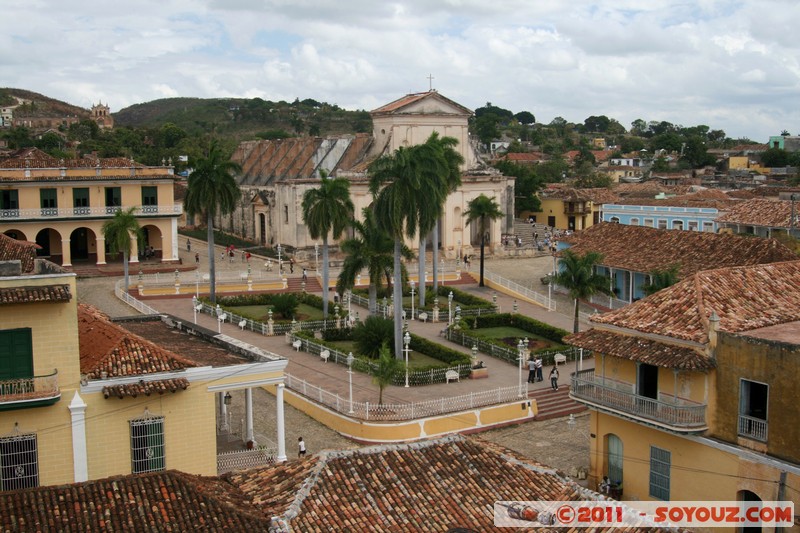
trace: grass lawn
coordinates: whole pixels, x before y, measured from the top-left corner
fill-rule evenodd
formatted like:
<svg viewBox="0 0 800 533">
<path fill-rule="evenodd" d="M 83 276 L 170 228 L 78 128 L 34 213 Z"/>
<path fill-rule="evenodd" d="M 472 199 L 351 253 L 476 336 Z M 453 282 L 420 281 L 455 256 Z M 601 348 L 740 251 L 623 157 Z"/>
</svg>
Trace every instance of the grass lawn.
<svg viewBox="0 0 800 533">
<path fill-rule="evenodd" d="M 511 326 L 500 326 L 488 328 L 480 328 L 473 330 L 469 330 L 481 335 L 502 341 L 510 347 L 516 348 L 519 340 L 526 337 L 530 340 L 528 348 L 531 350 L 538 350 L 545 349 L 552 346 L 556 346 L 556 343 L 530 333 L 530 332 Z"/>
<path fill-rule="evenodd" d="M 445 367 L 448 365 L 442 361 L 413 350 L 409 352 L 409 368 L 412 369 L 419 367 L 424 367 L 434 365 Z M 328 343 L 341 352 L 346 353 L 352 352 L 357 353 L 355 347 L 355 341 L 335 341 Z"/>
<path fill-rule="evenodd" d="M 234 312 L 248 318 L 266 323 L 268 319 L 267 306 L 261 305 L 251 305 L 249 306 L 234 306 L 229 308 Z M 322 320 L 322 310 L 302 303 L 298 305 L 295 318 L 299 321 L 314 320 Z M 274 316 L 273 320 L 287 320 Z M 333 315 L 329 313 L 332 319 Z"/>
</svg>

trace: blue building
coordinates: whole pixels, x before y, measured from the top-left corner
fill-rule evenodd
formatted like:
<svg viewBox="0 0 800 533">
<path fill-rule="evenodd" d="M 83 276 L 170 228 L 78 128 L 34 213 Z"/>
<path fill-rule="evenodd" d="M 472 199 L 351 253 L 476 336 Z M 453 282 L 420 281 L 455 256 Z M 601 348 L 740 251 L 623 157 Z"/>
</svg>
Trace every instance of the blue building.
<svg viewBox="0 0 800 533">
<path fill-rule="evenodd" d="M 603 204 L 602 221 L 635 226 L 642 226 L 660 229 L 673 229 L 716 233 L 718 228 L 715 220 L 721 212 L 716 208 L 710 207 L 692 207 L 663 205 L 641 205 Z"/>
</svg>

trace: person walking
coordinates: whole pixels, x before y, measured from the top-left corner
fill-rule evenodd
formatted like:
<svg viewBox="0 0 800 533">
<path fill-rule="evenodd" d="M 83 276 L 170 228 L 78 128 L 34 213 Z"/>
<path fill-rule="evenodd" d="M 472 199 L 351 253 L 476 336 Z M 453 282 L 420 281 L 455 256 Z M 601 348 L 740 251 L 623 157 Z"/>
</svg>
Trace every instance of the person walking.
<svg viewBox="0 0 800 533">
<path fill-rule="evenodd" d="M 188 238 L 186 246 L 187 252 L 190 252 L 191 250 L 191 242 Z"/>
<path fill-rule="evenodd" d="M 305 456 L 306 452 L 306 448 L 305 443 L 302 437 L 299 437 L 298 442 L 298 458 L 301 458 Z"/>
<path fill-rule="evenodd" d="M 293 274 L 294 270 L 293 271 L 294 265 L 293 257 L 292 259 L 290 256 L 289 260 L 290 274 Z"/>
<path fill-rule="evenodd" d="M 528 361 L 529 374 L 528 376 L 527 383 L 534 383 L 536 378 L 536 362 L 534 358 L 530 358 Z"/>
<path fill-rule="evenodd" d="M 557 390 L 559 389 L 558 382 L 559 374 L 558 370 L 556 366 L 553 366 L 552 370 L 551 370 L 549 375 L 551 383 L 551 386 L 553 390 Z"/>
<path fill-rule="evenodd" d="M 305 282 L 307 282 L 307 272 L 306 268 L 303 268 L 302 273 L 302 280 Z"/>
<path fill-rule="evenodd" d="M 196 252 L 195 255 L 195 260 L 196 264 L 199 264 L 200 260 L 199 252 Z"/>
<path fill-rule="evenodd" d="M 535 360 L 536 373 L 536 377 L 535 381 L 539 382 L 543 381 L 543 362 L 541 356 L 537 356 Z"/>
</svg>

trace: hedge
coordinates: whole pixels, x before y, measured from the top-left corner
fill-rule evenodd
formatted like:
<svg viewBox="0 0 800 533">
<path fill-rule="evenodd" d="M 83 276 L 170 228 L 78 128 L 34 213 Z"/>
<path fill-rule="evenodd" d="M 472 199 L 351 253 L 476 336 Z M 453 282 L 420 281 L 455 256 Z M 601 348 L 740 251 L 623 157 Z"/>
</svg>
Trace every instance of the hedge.
<svg viewBox="0 0 800 533">
<path fill-rule="evenodd" d="M 235 313 L 235 310 L 231 307 L 257 305 L 272 306 L 274 298 L 287 293 L 261 293 L 259 294 L 247 294 L 219 297 L 217 299 L 217 304 L 224 310 Z M 322 310 L 323 305 L 322 298 L 314 294 L 306 293 L 293 293 L 299 302 Z M 210 298 L 203 296 L 198 299 L 208 305 L 211 305 Z M 329 300 L 330 307 L 335 304 Z M 341 317 L 347 316 L 345 312 Z M 288 321 L 275 321 L 278 322 L 290 322 Z"/>
<path fill-rule="evenodd" d="M 570 334 L 565 330 L 561 329 L 520 314 L 502 313 L 498 314 L 489 314 L 476 317 L 474 321 L 478 328 L 486 328 L 504 326 L 512 326 L 529 332 L 556 343 L 563 344 L 563 338 Z"/>
</svg>

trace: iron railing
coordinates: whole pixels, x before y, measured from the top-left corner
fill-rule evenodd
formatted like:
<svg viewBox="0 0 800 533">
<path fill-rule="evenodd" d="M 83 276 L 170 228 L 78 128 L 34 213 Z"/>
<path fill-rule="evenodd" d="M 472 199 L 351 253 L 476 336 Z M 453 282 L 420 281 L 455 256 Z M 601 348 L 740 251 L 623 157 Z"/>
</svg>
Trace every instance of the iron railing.
<svg viewBox="0 0 800 533">
<path fill-rule="evenodd" d="M 41 376 L 35 376 L 28 378 L 19 378 L 4 380 L 0 381 L 0 403 L 4 403 L 15 402 L 25 400 L 42 400 L 57 397 L 61 394 L 58 384 L 58 371 L 54 370 L 52 374 Z"/>
<path fill-rule="evenodd" d="M 666 402 L 639 395 L 616 386 L 613 380 L 595 377 L 594 368 L 575 372 L 572 377 L 572 385 L 570 396 L 574 399 L 597 407 L 606 408 L 652 421 L 676 431 L 690 432 L 703 430 L 707 428 L 706 415 L 706 404 L 700 404 L 686 400 L 674 399 L 674 402 Z M 632 384 L 622 384 L 628 387 L 633 388 Z"/>
<path fill-rule="evenodd" d="M 768 424 L 766 420 L 761 419 L 745 415 L 739 415 L 738 420 L 738 435 L 763 442 L 767 442 L 768 428 Z"/>
<path fill-rule="evenodd" d="M 456 343 L 469 348 L 476 346 L 479 352 L 502 360 L 513 365 L 519 364 L 519 349 L 500 346 L 480 338 L 471 336 L 462 330 L 456 330 L 453 328 L 446 329 L 446 336 L 449 341 Z M 563 354 L 568 362 L 579 359 L 580 355 L 580 348 L 570 347 L 562 350 L 558 350 L 535 352 L 536 355 L 542 357 L 544 366 L 550 365 L 554 363 L 554 357 L 558 354 Z M 591 357 L 591 352 L 587 350 L 583 354 L 585 358 Z"/>
<path fill-rule="evenodd" d="M 179 215 L 183 213 L 183 207 L 180 203 L 175 205 L 137 206 L 81 207 L 40 208 L 24 209 L 0 209 L 0 219 L 31 220 L 36 220 L 56 218 L 83 218 L 112 217 L 119 210 L 126 210 L 132 207 L 136 207 L 136 214 L 168 216 Z"/>
</svg>

